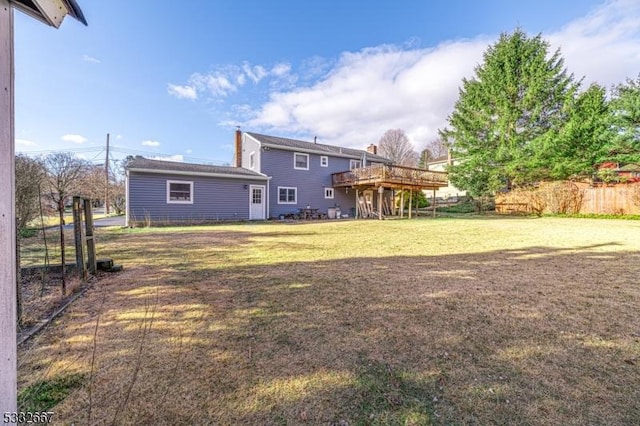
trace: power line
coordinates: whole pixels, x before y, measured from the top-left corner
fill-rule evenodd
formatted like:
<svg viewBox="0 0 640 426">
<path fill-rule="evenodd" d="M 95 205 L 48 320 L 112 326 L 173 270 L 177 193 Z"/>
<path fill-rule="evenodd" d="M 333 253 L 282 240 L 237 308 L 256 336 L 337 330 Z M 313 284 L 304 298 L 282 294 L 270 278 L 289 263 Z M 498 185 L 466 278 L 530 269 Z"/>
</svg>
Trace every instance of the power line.
<svg viewBox="0 0 640 426">
<path fill-rule="evenodd" d="M 180 156 L 184 162 L 214 165 L 228 165 L 230 162 L 188 156 L 181 154 L 172 154 L 141 150 L 112 145 L 110 145 L 109 152 L 109 157 L 110 161 L 118 161 L 121 159 L 115 159 L 114 153 L 129 155 L 138 155 L 150 158 L 170 158 Z M 61 149 L 46 150 L 38 151 L 18 152 L 18 153 L 32 157 L 45 156 L 49 154 L 60 152 L 79 154 L 96 153 L 89 161 L 96 163 L 105 151 L 105 146 L 97 146 L 95 147 L 84 147 Z M 104 164 L 104 160 L 100 163 Z"/>
</svg>

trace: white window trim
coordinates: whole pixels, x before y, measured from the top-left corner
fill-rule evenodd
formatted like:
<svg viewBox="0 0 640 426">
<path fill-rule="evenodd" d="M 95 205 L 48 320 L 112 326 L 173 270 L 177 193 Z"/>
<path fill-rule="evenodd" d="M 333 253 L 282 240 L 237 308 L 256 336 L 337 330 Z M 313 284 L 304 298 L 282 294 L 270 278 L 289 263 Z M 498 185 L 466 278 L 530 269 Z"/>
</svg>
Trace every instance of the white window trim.
<svg viewBox="0 0 640 426">
<path fill-rule="evenodd" d="M 334 188 L 327 187 L 325 188 L 324 189 L 324 198 L 327 199 L 334 199 L 335 193 Z"/>
<path fill-rule="evenodd" d="M 299 170 L 309 170 L 309 154 L 305 153 L 294 152 L 293 159 L 293 165 L 294 169 Z M 306 167 L 302 168 L 303 167 L 297 167 L 296 157 L 299 155 L 307 157 L 306 158 Z"/>
<path fill-rule="evenodd" d="M 167 204 L 193 204 L 194 200 L 194 185 L 193 181 L 167 180 L 166 187 L 166 200 Z M 170 200 L 170 187 L 172 183 L 181 184 L 190 184 L 190 200 L 186 201 L 180 200 Z"/>
<path fill-rule="evenodd" d="M 292 187 L 278 186 L 277 188 L 278 192 L 278 196 L 277 201 L 278 199 L 278 204 L 297 204 L 297 187 Z M 280 196 L 280 189 L 284 189 L 288 190 L 293 189 L 294 191 L 294 201 L 290 202 L 291 201 L 281 201 Z"/>
<path fill-rule="evenodd" d="M 361 160 L 350 159 L 350 170 L 357 168 L 359 168 L 363 165 L 362 164 Z M 355 164 L 359 164 L 358 165 L 356 168 Z"/>
<path fill-rule="evenodd" d="M 249 168 L 253 170 L 255 167 L 255 151 L 252 151 L 249 155 Z"/>
<path fill-rule="evenodd" d="M 320 159 L 320 166 L 323 167 L 328 167 L 329 156 L 321 156 Z"/>
</svg>

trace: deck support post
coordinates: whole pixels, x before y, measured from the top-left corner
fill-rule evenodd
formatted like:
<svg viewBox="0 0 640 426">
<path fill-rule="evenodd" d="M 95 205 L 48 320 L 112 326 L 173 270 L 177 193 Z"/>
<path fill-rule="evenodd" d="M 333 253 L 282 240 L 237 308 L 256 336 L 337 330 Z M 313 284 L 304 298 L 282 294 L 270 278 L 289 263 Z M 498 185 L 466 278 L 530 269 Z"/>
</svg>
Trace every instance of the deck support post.
<svg viewBox="0 0 640 426">
<path fill-rule="evenodd" d="M 382 220 L 383 218 L 383 196 L 384 188 L 381 186 L 379 186 L 378 189 L 378 207 L 379 219 Z"/>
<path fill-rule="evenodd" d="M 397 213 L 396 208 L 396 201 L 395 197 L 396 197 L 395 189 L 392 189 L 391 198 L 392 204 L 391 208 L 392 216 L 396 216 Z"/>
<path fill-rule="evenodd" d="M 412 211 L 413 207 L 412 202 L 412 195 L 413 191 L 414 190 L 410 189 L 409 194 L 409 207 L 408 218 L 411 219 L 412 217 Z"/>
<path fill-rule="evenodd" d="M 359 218 L 360 213 L 359 206 L 359 191 L 357 188 L 355 191 L 355 204 L 356 210 L 355 215 L 355 219 Z"/>
<path fill-rule="evenodd" d="M 400 201 L 400 218 L 403 218 L 404 216 L 404 188 L 401 188 Z"/>
<path fill-rule="evenodd" d="M 433 203 L 432 204 L 433 212 L 433 216 L 435 219 L 436 215 L 436 190 L 434 187 L 433 191 L 433 195 L 432 199 Z"/>
</svg>

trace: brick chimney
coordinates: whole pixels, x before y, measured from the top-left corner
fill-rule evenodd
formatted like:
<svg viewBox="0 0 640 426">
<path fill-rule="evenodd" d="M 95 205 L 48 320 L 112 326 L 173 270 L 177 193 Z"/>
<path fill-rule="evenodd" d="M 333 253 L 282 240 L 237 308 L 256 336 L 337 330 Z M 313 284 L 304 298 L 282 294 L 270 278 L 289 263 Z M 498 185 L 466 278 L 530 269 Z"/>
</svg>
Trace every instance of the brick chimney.
<svg viewBox="0 0 640 426">
<path fill-rule="evenodd" d="M 377 155 L 377 146 L 374 144 L 372 144 L 367 147 L 367 152 L 371 153 L 372 154 Z"/>
<path fill-rule="evenodd" d="M 235 133 L 235 166 L 238 167 L 242 167 L 242 133 L 240 127 L 238 126 Z"/>
</svg>

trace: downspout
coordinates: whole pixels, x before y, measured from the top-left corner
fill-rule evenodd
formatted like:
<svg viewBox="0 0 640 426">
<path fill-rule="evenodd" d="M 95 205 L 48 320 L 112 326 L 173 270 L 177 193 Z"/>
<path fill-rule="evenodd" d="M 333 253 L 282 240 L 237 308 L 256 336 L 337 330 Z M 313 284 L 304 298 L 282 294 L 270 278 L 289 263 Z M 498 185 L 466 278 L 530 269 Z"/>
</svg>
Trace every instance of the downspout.
<svg viewBox="0 0 640 426">
<path fill-rule="evenodd" d="M 130 213 L 129 182 L 130 184 L 129 170 L 126 170 L 125 173 L 125 207 L 125 225 L 130 228 Z"/>
<path fill-rule="evenodd" d="M 267 220 L 270 216 L 270 188 L 272 176 L 269 176 L 267 181 L 266 190 L 267 194 L 266 195 L 266 203 L 265 207 L 266 209 L 265 216 L 265 220 Z"/>
</svg>

